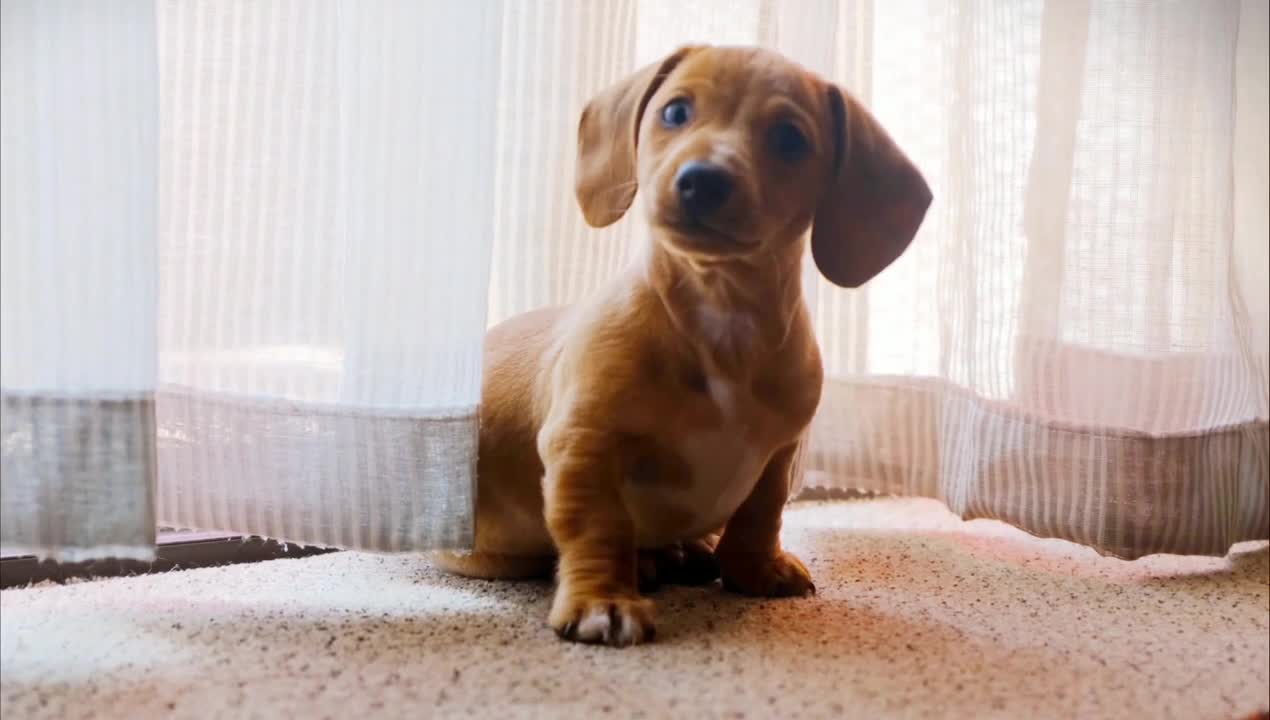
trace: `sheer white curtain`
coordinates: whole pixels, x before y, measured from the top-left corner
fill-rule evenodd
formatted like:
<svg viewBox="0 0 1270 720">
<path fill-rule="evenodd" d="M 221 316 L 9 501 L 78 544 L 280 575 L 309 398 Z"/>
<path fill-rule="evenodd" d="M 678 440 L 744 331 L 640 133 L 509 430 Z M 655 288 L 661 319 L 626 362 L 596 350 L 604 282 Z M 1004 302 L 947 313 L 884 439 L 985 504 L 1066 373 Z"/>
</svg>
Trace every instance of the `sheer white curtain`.
<svg viewBox="0 0 1270 720">
<path fill-rule="evenodd" d="M 500 3 L 357 0 L 181 1 L 4 0 L 3 550 L 69 557 L 150 554 L 156 524 L 217 529 L 374 550 L 462 547 L 471 541 L 480 364 L 495 197 L 494 139 L 502 14 Z"/>
<path fill-rule="evenodd" d="M 0 541 L 4 554 L 28 552 L 76 560 L 101 554 L 141 558 L 151 554 L 154 536 L 156 319 L 158 93 L 154 2 L 141 1 L 109 3 L 4 1 L 0 6 L 0 384 L 3 394 L 0 430 Z"/>
<path fill-rule="evenodd" d="M 176 525 L 246 531 L 293 540 L 381 550 L 459 547 L 470 541 L 481 344 L 494 210 L 494 133 L 501 13 L 498 3 L 274 0 L 218 2 L 166 2 L 159 4 L 162 138 L 160 159 L 159 520 Z"/>
<path fill-rule="evenodd" d="M 585 100 L 612 79 L 687 42 L 756 43 L 776 48 L 848 87 L 866 102 L 926 174 L 937 199 L 909 253 L 861 291 L 843 291 L 818 278 L 809 262 L 804 282 L 830 379 L 803 459 L 804 485 L 930 495 L 964 516 L 1000 518 L 1040 535 L 1071 539 L 1126 558 L 1157 552 L 1222 554 L 1236 540 L 1270 536 L 1267 411 L 1267 20 L 1264 2 L 1089 2 L 1081 0 L 747 0 L 632 0 L 590 4 L 562 0 L 509 6 L 499 120 L 500 197 L 491 294 L 491 323 L 528 308 L 576 300 L 619 267 L 643 230 L 637 213 L 601 233 L 582 228 L 570 194 L 574 119 Z"/>
<path fill-rule="evenodd" d="M 925 172 L 937 199 L 909 253 L 861 291 L 833 289 L 808 266 L 804 281 L 830 379 L 803 458 L 804 485 L 933 495 L 965 517 L 991 517 L 1128 558 L 1156 551 L 1221 554 L 1236 540 L 1270 536 L 1267 241 L 1267 20 L 1265 3 L 1041 0 L 543 0 L 535 2 L 225 0 L 122 2 L 5 0 L 3 45 L 3 545 L 53 554 L 145 554 L 157 521 L 387 551 L 463 545 L 470 535 L 482 329 L 521 310 L 578 299 L 619 268 L 645 232 L 638 212 L 603 232 L 585 228 L 572 196 L 574 133 L 580 107 L 599 89 L 686 42 L 756 43 L 774 47 L 844 85 L 867 103 Z"/>
</svg>

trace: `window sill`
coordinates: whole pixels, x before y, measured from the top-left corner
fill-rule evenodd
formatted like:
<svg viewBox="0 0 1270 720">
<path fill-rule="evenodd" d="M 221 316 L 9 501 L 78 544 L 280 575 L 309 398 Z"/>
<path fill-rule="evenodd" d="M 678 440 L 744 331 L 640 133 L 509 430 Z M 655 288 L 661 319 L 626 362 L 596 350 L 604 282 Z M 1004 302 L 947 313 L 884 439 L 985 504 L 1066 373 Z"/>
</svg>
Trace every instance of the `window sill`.
<svg viewBox="0 0 1270 720">
<path fill-rule="evenodd" d="M 42 561 L 33 556 L 0 557 L 0 590 L 48 581 L 62 583 L 74 579 L 90 579 L 156 573 L 228 564 L 245 563 L 287 558 L 296 558 L 334 552 L 331 548 L 286 544 L 260 537 L 210 532 L 176 531 L 161 530 L 158 535 L 155 562 L 110 559 L 78 563 L 60 563 L 50 560 Z"/>
</svg>

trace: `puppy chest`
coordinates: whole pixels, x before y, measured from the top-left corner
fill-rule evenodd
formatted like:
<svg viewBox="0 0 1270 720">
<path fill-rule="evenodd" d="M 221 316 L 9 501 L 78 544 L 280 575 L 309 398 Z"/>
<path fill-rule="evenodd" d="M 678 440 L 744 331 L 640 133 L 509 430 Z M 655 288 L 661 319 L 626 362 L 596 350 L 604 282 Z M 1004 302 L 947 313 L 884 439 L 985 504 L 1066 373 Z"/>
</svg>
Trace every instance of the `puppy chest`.
<svg viewBox="0 0 1270 720">
<path fill-rule="evenodd" d="M 654 544 L 690 538 L 718 529 L 750 494 L 773 451 L 757 431 L 755 418 L 738 410 L 734 389 L 710 382 L 710 399 L 720 407 L 715 421 L 661 434 L 648 450 L 637 459 L 628 484 L 632 512 L 643 542 Z"/>
<path fill-rule="evenodd" d="M 734 425 L 713 431 L 686 436 L 680 444 L 682 457 L 691 471 L 691 478 L 680 494 L 683 502 L 690 508 L 695 508 L 705 523 L 726 520 L 749 494 L 758 480 L 769 453 L 757 446 L 742 427 Z"/>
</svg>

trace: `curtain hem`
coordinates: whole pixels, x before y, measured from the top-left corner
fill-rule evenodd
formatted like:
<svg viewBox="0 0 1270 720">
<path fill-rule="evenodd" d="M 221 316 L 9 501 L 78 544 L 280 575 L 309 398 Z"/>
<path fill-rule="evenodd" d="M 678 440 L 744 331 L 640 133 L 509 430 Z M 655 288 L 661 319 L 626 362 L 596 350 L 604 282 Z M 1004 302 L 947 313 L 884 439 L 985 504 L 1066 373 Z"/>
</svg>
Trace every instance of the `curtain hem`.
<svg viewBox="0 0 1270 720">
<path fill-rule="evenodd" d="M 156 474 L 155 401 L 148 393 L 107 397 L 72 396 L 3 390 L 0 425 L 0 545 L 5 553 L 20 551 L 43 558 L 78 561 L 117 556 L 144 559 L 152 556 L 156 531 L 153 496 Z"/>
<path fill-rule="evenodd" d="M 829 382 L 804 461 L 804 487 L 854 488 L 937 498 L 964 519 L 999 519 L 1040 537 L 1061 538 L 1093 547 L 1102 554 L 1128 559 L 1159 553 L 1223 556 L 1238 541 L 1270 539 L 1270 424 L 1259 418 L 1205 432 L 1161 436 L 1071 427 L 1029 415 L 951 386 Z"/>
<path fill-rule="evenodd" d="M 283 541 L 376 552 L 405 552 L 471 548 L 474 537 L 475 489 L 478 410 L 475 405 L 457 413 L 453 409 L 419 410 L 407 417 L 394 410 L 381 416 L 361 407 L 342 414 L 329 407 L 280 400 L 244 399 L 164 388 L 158 394 L 158 450 L 163 476 L 158 495 L 159 520 L 165 525 L 259 535 Z"/>
</svg>

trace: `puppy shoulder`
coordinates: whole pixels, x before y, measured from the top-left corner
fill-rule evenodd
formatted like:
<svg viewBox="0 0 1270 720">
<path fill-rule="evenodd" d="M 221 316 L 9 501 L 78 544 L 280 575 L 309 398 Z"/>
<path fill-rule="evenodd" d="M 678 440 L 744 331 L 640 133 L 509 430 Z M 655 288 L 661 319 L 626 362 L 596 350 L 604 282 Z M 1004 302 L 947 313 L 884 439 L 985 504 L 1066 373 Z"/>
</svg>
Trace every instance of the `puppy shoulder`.
<svg viewBox="0 0 1270 720">
<path fill-rule="evenodd" d="M 665 332 L 660 327 L 656 309 L 638 289 L 603 294 L 580 308 L 559 337 L 558 354 L 552 374 L 552 396 L 553 414 L 565 411 L 593 416 L 611 416 L 618 419 L 631 417 L 639 397 L 647 392 L 650 369 Z"/>
</svg>

